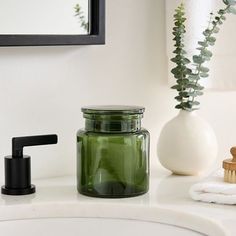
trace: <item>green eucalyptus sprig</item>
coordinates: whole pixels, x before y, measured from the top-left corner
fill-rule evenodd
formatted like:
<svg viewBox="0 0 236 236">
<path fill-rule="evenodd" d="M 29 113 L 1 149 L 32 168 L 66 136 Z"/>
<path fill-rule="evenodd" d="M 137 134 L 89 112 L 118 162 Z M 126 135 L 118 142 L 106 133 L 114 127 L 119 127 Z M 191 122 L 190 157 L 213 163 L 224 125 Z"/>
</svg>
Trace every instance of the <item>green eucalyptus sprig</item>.
<svg viewBox="0 0 236 236">
<path fill-rule="evenodd" d="M 85 18 L 85 15 L 83 11 L 82 10 L 82 6 L 81 8 L 80 4 L 76 4 L 74 8 L 75 10 L 75 14 L 76 12 L 75 16 L 79 18 L 79 21 L 81 26 L 84 30 L 88 31 L 89 25 Z"/>
<path fill-rule="evenodd" d="M 174 98 L 179 102 L 174 108 L 179 109 L 190 111 L 199 109 L 200 103 L 195 99 L 199 96 L 203 95 L 202 91 L 204 88 L 199 82 L 200 79 L 208 78 L 209 74 L 209 68 L 205 67 L 205 63 L 211 59 L 213 55 L 209 48 L 215 45 L 216 39 L 214 35 L 218 33 L 220 29 L 220 27 L 226 19 L 226 14 L 231 13 L 236 14 L 236 10 L 234 6 L 236 4 L 236 0 L 222 0 L 226 6 L 225 8 L 219 10 L 216 15 L 211 14 L 209 25 L 207 29 L 203 31 L 204 39 L 198 42 L 199 47 L 196 49 L 200 52 L 192 57 L 192 67 L 186 67 L 191 62 L 185 57 L 186 52 L 184 49 L 184 34 L 186 33 L 185 26 L 185 21 L 186 21 L 184 9 L 184 5 L 182 4 L 177 8 L 174 17 L 175 25 L 173 29 L 174 38 L 175 44 L 175 52 L 176 56 L 170 60 L 176 64 L 176 67 L 171 71 L 176 79 L 176 85 L 172 86 L 172 89 L 176 89 L 179 95 Z"/>
<path fill-rule="evenodd" d="M 186 107 L 188 100 L 188 89 L 187 87 L 189 83 L 187 77 L 192 71 L 187 66 L 190 62 L 190 60 L 184 55 L 186 55 L 186 51 L 184 49 L 184 36 L 186 32 L 185 27 L 185 21 L 186 21 L 183 2 L 175 11 L 174 20 L 175 27 L 173 28 L 173 32 L 175 44 L 175 48 L 176 48 L 173 53 L 177 55 L 173 58 L 170 60 L 175 63 L 176 67 L 171 70 L 171 71 L 176 79 L 177 84 L 172 87 L 172 88 L 177 90 L 179 95 L 174 98 L 180 103 L 175 107 L 178 109 L 184 109 L 184 107 Z"/>
</svg>

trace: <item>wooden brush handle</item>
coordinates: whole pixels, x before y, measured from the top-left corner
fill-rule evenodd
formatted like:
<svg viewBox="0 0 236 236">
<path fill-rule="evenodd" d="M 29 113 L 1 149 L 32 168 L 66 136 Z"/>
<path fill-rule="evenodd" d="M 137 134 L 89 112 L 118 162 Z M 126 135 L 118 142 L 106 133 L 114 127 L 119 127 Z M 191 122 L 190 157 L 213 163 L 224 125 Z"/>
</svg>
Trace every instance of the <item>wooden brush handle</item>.
<svg viewBox="0 0 236 236">
<path fill-rule="evenodd" d="M 232 147 L 230 151 L 233 157 L 232 162 L 236 162 L 236 147 Z"/>
</svg>

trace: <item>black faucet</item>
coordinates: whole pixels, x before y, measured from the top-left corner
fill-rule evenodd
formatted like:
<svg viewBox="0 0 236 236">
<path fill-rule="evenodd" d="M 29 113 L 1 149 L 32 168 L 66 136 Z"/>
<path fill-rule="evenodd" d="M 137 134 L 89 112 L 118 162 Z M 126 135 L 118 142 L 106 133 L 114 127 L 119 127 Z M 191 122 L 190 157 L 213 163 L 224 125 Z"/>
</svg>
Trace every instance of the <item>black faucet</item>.
<svg viewBox="0 0 236 236">
<path fill-rule="evenodd" d="M 23 155 L 23 148 L 27 146 L 47 145 L 52 144 L 56 144 L 58 140 L 57 135 L 54 134 L 52 135 L 29 136 L 23 137 L 16 137 L 12 138 L 12 156 L 5 156 L 5 185 L 1 189 L 2 194 L 11 195 L 25 195 L 35 193 L 35 186 L 31 184 L 31 171 L 30 156 Z"/>
</svg>

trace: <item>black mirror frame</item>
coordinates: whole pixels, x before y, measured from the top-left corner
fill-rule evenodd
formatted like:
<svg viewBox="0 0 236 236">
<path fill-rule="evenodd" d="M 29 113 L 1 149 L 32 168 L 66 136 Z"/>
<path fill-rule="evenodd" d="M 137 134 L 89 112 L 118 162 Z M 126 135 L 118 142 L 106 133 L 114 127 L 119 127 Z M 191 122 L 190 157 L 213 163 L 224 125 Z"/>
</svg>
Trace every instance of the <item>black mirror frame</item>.
<svg viewBox="0 0 236 236">
<path fill-rule="evenodd" d="M 21 34 L 17 35 L 0 35 L 0 47 L 7 46 L 51 46 L 74 45 L 90 45 L 105 44 L 105 0 L 90 0 L 91 10 L 91 33 L 88 35 L 30 35 Z"/>
</svg>

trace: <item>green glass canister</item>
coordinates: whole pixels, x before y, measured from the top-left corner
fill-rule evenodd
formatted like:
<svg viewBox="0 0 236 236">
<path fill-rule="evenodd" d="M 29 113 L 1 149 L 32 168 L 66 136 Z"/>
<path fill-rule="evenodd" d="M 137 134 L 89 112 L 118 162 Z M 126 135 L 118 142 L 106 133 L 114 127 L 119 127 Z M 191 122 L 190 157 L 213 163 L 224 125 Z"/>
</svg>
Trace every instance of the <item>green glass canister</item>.
<svg viewBox="0 0 236 236">
<path fill-rule="evenodd" d="M 145 109 L 143 107 L 129 106 L 97 106 L 95 107 L 83 107 L 82 110 L 85 121 L 85 129 L 82 129 L 77 132 L 77 188 L 79 193 L 92 197 L 115 198 L 131 197 L 140 195 L 146 193 L 149 188 L 149 132 L 141 127 L 141 121 Z"/>
</svg>

